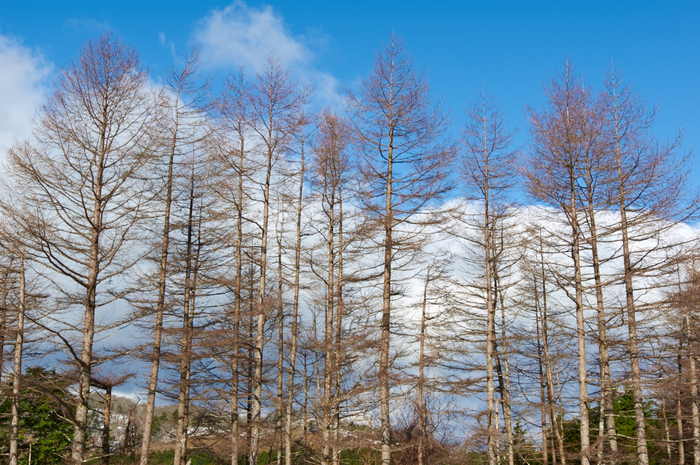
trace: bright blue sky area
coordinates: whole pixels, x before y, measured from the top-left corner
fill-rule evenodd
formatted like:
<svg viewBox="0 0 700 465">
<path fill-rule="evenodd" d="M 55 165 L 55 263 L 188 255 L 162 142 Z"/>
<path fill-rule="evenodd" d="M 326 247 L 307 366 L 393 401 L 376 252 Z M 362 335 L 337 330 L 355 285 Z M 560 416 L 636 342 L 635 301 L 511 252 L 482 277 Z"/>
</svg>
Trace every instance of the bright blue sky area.
<svg viewBox="0 0 700 465">
<path fill-rule="evenodd" d="M 173 60 L 173 50 L 178 58 L 206 36 L 203 53 L 209 69 L 220 77 L 238 65 L 264 55 L 276 46 L 281 57 L 290 56 L 287 63 L 318 83 L 322 94 L 337 86 L 350 85 L 370 70 L 374 52 L 393 32 L 403 37 L 418 65 L 428 70 L 434 94 L 442 97 L 456 119 L 461 117 L 465 103 L 482 87 L 505 103 L 511 124 L 526 129 L 522 111 L 525 104 L 539 106 L 543 100 L 541 82 L 548 81 L 568 56 L 591 85 L 599 86 L 612 60 L 650 101 L 662 105 L 657 132 L 664 136 L 683 126 L 689 146 L 700 141 L 700 1 L 551 1 L 547 2 L 465 1 L 359 1 L 349 2 L 309 1 L 236 2 L 224 1 L 36 1 L 0 3 L 0 35 L 44 58 L 56 70 L 77 55 L 81 43 L 109 28 L 138 50 L 145 65 L 149 67 L 155 80 Z M 252 56 L 239 51 L 247 46 Z"/>
</svg>

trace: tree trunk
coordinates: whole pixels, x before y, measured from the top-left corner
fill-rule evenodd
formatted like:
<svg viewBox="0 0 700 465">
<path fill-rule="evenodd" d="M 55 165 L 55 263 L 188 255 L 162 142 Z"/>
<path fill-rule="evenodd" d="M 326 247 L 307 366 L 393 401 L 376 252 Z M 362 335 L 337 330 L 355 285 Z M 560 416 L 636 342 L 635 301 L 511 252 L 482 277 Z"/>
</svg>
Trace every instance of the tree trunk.
<svg viewBox="0 0 700 465">
<path fill-rule="evenodd" d="M 282 453 L 284 446 L 283 434 L 284 404 L 283 394 L 284 360 L 284 311 L 283 292 L 282 239 L 284 232 L 284 217 L 283 212 L 278 211 L 277 243 L 278 251 L 278 271 L 277 296 L 278 318 L 278 349 L 277 372 L 276 421 L 275 429 L 276 433 L 277 450 L 276 465 L 282 465 Z"/>
<path fill-rule="evenodd" d="M 180 365 L 179 369 L 180 375 L 178 403 L 178 416 L 174 457 L 174 465 L 184 465 L 186 460 L 189 420 L 191 373 L 192 349 L 194 330 L 195 301 L 201 244 L 201 212 L 197 214 L 199 224 L 195 225 L 195 207 L 194 203 L 195 197 L 194 160 L 193 162 L 191 178 L 187 233 L 183 312 Z"/>
<path fill-rule="evenodd" d="M 169 152 L 168 167 L 168 172 L 166 180 L 166 192 L 163 229 L 162 235 L 161 256 L 158 283 L 158 299 L 156 305 L 156 319 L 154 327 L 154 333 L 153 350 L 151 356 L 151 369 L 149 381 L 141 449 L 140 465 L 147 465 L 150 452 L 150 434 L 155 406 L 155 401 L 161 354 L 161 349 L 166 288 L 167 269 L 170 237 L 170 221 L 173 185 L 173 172 L 174 160 L 177 142 L 178 120 L 178 98 L 175 98 L 175 124 Z"/>
<path fill-rule="evenodd" d="M 301 247 L 303 192 L 305 169 L 304 149 L 303 146 L 304 142 L 302 133 L 302 144 L 301 161 L 299 176 L 299 187 L 297 201 L 296 217 L 295 221 L 296 233 L 295 243 L 293 304 L 292 313 L 292 324 L 290 337 L 289 358 L 289 367 L 287 383 L 287 400 L 285 418 L 285 465 L 292 465 L 293 425 L 292 426 L 293 413 L 294 391 L 294 384 L 297 350 L 297 346 L 300 280 L 301 268 Z M 305 430 L 305 423 L 303 426 Z"/>
<path fill-rule="evenodd" d="M 601 384 L 600 418 L 605 420 L 605 430 L 599 429 L 599 435 L 604 438 L 600 442 L 601 456 L 604 456 L 603 447 L 607 438 L 610 450 L 608 463 L 617 463 L 617 452 L 618 452 L 613 401 L 613 389 L 610 372 L 610 366 L 608 349 L 607 326 L 600 268 L 600 260 L 598 250 L 598 232 L 596 227 L 591 166 L 586 170 L 587 198 L 587 216 L 590 235 L 588 241 L 591 248 L 595 288 L 598 330 L 599 360 Z"/>
<path fill-rule="evenodd" d="M 546 390 L 547 384 L 544 372 L 544 356 L 542 346 L 542 332 L 541 328 L 542 322 L 540 317 L 537 287 L 537 277 L 533 281 L 533 286 L 535 293 L 535 314 L 537 349 L 537 357 L 539 373 L 540 401 L 541 432 L 542 454 L 543 459 L 542 461 L 543 465 L 548 465 L 549 461 L 549 454 L 548 449 L 549 445 L 547 425 L 547 408 L 548 404 L 546 394 Z M 549 426 L 553 429 L 553 424 Z M 553 462 L 556 463 L 556 458 Z"/>
<path fill-rule="evenodd" d="M 679 458 L 677 463 L 680 465 L 685 465 L 685 450 L 684 446 L 685 440 L 684 436 L 682 402 L 684 396 L 681 388 L 682 384 L 683 370 L 682 358 L 683 340 L 685 336 L 684 326 L 685 324 L 685 318 L 682 319 L 681 326 L 681 330 L 679 336 L 679 343 L 677 357 L 678 372 L 677 385 L 676 418 L 678 437 L 677 445 Z"/>
<path fill-rule="evenodd" d="M 322 464 L 328 465 L 332 462 L 331 449 L 331 432 L 333 416 L 332 395 L 333 377 L 335 373 L 334 364 L 335 359 L 334 354 L 333 341 L 335 334 L 334 327 L 336 290 L 335 277 L 335 203 L 336 186 L 332 177 L 330 183 L 330 192 L 325 193 L 328 199 L 327 212 L 328 225 L 327 229 L 326 260 L 327 273 L 326 284 L 326 301 L 324 322 L 325 322 L 323 351 L 324 357 L 323 381 L 322 418 L 323 427 Z"/>
<path fill-rule="evenodd" d="M 20 411 L 19 410 L 22 368 L 22 357 L 24 337 L 24 322 L 26 310 L 26 294 L 25 273 L 24 254 L 20 252 L 19 285 L 19 305 L 17 317 L 15 341 L 13 352 L 12 402 L 11 411 L 9 460 L 10 465 L 19 465 L 19 452 L 18 448 Z"/>
<path fill-rule="evenodd" d="M 11 278 L 12 272 L 11 272 L 13 261 L 11 257 L 7 267 L 3 267 L 2 272 L 2 298 L 0 304 L 0 384 L 3 380 L 5 357 L 5 351 L 6 337 L 8 333 L 8 298 L 12 287 Z"/>
<path fill-rule="evenodd" d="M 633 270 L 631 260 L 631 253 L 629 243 L 629 231 L 627 215 L 627 205 L 625 180 L 626 174 L 623 170 L 622 150 L 621 146 L 622 138 L 620 134 L 620 122 L 618 116 L 617 95 L 613 91 L 613 116 L 615 151 L 615 155 L 617 166 L 620 220 L 620 225 L 622 236 L 622 244 L 624 271 L 625 299 L 625 305 L 627 313 L 628 339 L 628 346 L 630 354 L 631 377 L 634 399 L 635 422 L 637 445 L 637 458 L 639 465 L 649 465 L 646 435 L 646 424 L 644 414 L 642 384 L 637 331 L 636 314 L 633 281 Z M 696 455 L 696 465 L 700 464 L 700 456 Z"/>
<path fill-rule="evenodd" d="M 105 138 L 107 117 L 105 114 L 103 121 L 101 140 L 102 147 L 98 157 L 96 183 L 91 222 L 93 226 L 90 235 L 90 250 L 88 266 L 88 277 L 86 285 L 85 309 L 83 319 L 83 334 L 79 365 L 78 384 L 78 403 L 76 409 L 73 441 L 71 453 L 72 461 L 76 464 L 83 463 L 87 431 L 88 406 L 90 391 L 90 379 L 91 375 L 93 343 L 95 328 L 96 295 L 100 262 L 100 233 L 102 229 L 102 218 L 104 205 L 102 201 L 102 177 L 105 160 Z"/>
<path fill-rule="evenodd" d="M 382 465 L 391 465 L 391 436 L 390 413 L 389 354 L 391 331 L 390 333 L 391 317 L 391 301 L 393 246 L 392 240 L 393 236 L 393 217 L 392 212 L 393 204 L 392 181 L 393 159 L 393 150 L 390 131 L 390 138 L 386 169 L 386 198 L 384 228 L 384 242 L 383 246 L 384 252 L 383 275 L 382 310 L 380 351 L 378 381 L 379 379 L 379 390 L 381 433 L 381 457 Z"/>
<path fill-rule="evenodd" d="M 561 465 L 566 465 L 566 457 L 564 447 L 563 434 L 558 419 L 558 414 L 556 406 L 554 382 L 551 364 L 551 357 L 549 348 L 548 325 L 548 316 L 547 295 L 544 254 L 542 240 L 540 235 L 539 242 L 541 255 L 540 266 L 540 272 L 542 292 L 541 320 L 542 322 L 542 345 L 544 353 L 544 359 L 550 420 L 558 446 Z M 551 462 L 556 465 L 556 458 Z M 536 303 L 540 299 L 536 297 Z"/>
<path fill-rule="evenodd" d="M 684 313 L 686 336 L 688 343 L 689 374 L 690 378 L 689 381 L 691 388 L 691 404 L 693 435 L 693 449 L 694 465 L 700 465 L 700 400 L 698 394 L 697 358 L 695 352 L 693 341 L 693 337 L 691 333 L 692 329 L 688 310 Z"/>
<path fill-rule="evenodd" d="M 495 393 L 495 386 L 494 363 L 496 339 L 495 322 L 495 301 L 493 293 L 493 267 L 491 255 L 491 216 L 489 208 L 488 173 L 488 163 L 486 162 L 484 168 L 485 172 L 484 179 L 484 215 L 483 236 L 485 279 L 487 320 L 486 335 L 486 341 L 487 413 L 488 420 L 487 439 L 487 445 L 489 465 L 498 465 L 498 428 Z"/>
<path fill-rule="evenodd" d="M 571 177 L 571 205 L 569 215 L 572 231 L 572 256 L 574 264 L 574 274 L 577 339 L 579 396 L 579 416 L 581 437 L 580 441 L 581 449 L 581 465 L 589 465 L 590 461 L 590 433 L 588 409 L 586 345 L 585 344 L 585 324 L 583 300 L 582 267 L 580 256 L 580 246 L 581 236 L 578 222 L 574 183 L 575 179 Z"/>
<path fill-rule="evenodd" d="M 509 465 L 514 465 L 515 458 L 514 453 L 512 416 L 511 405 L 510 370 L 508 359 L 508 351 L 505 310 L 505 297 L 500 285 L 498 270 L 495 257 L 493 274 L 494 282 L 494 299 L 500 304 L 501 316 L 501 347 L 503 363 L 501 363 L 497 348 L 496 347 L 495 353 L 498 371 L 500 390 L 506 435 L 508 459 Z M 501 234 L 501 252 L 504 248 L 503 243 L 503 234 Z"/>
<path fill-rule="evenodd" d="M 263 214 L 261 223 L 262 235 L 260 249 L 260 273 L 256 314 L 257 312 L 254 351 L 254 364 L 250 442 L 249 459 L 250 464 L 257 464 L 257 458 L 259 450 L 261 419 L 261 404 L 263 377 L 263 352 L 265 339 L 264 334 L 265 324 L 267 320 L 266 295 L 267 249 L 268 248 L 270 192 L 273 157 L 272 147 L 270 147 L 266 156 L 266 172 L 264 185 Z"/>
<path fill-rule="evenodd" d="M 110 450 L 110 440 L 111 414 L 112 390 L 112 386 L 105 386 L 105 398 L 103 404 L 103 418 L 102 441 L 102 465 L 109 465 L 111 453 Z M 149 427 L 149 438 L 150 436 L 150 425 Z"/>
</svg>

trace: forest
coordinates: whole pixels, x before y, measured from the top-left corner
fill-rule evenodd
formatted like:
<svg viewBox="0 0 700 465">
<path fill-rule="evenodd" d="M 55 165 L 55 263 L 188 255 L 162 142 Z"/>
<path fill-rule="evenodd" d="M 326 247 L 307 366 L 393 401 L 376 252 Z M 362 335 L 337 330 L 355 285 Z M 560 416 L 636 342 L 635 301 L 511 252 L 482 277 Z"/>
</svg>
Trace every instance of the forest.
<svg viewBox="0 0 700 465">
<path fill-rule="evenodd" d="M 592 86 L 568 59 L 543 86 L 544 105 L 522 109 L 528 126 L 513 130 L 500 100 L 476 88 L 474 100 L 451 114 L 431 93 L 427 75 L 413 60 L 402 39 L 392 35 L 377 51 L 372 69 L 355 86 L 340 90 L 336 107 L 319 107 L 311 86 L 301 83 L 271 55 L 260 73 L 237 69 L 216 80 L 202 72 L 196 48 L 156 82 L 139 62 L 138 52 L 112 33 L 87 41 L 69 66 L 61 70 L 27 140 L 16 141 L 6 155 L 0 178 L 0 457 L 2 463 L 176 464 L 398 464 L 700 464 L 699 336 L 700 272 L 696 267 L 698 198 L 689 184 L 692 154 L 680 133 L 658 137 L 653 131 L 657 111 L 614 66 Z"/>
</svg>

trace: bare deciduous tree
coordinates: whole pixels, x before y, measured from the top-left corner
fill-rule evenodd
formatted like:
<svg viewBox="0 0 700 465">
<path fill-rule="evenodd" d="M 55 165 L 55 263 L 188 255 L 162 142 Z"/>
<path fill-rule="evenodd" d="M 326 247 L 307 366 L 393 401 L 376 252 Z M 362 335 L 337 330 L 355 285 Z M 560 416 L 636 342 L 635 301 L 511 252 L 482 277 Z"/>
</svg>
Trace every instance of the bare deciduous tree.
<svg viewBox="0 0 700 465">
<path fill-rule="evenodd" d="M 524 172 L 528 190 L 531 195 L 556 207 L 564 214 L 570 234 L 567 240 L 573 262 L 573 291 L 572 299 L 574 303 L 577 331 L 580 440 L 582 465 L 590 464 L 590 439 L 586 347 L 586 330 L 584 312 L 581 248 L 583 239 L 578 191 L 581 174 L 579 168 L 591 147 L 589 143 L 588 123 L 591 117 L 591 92 L 575 74 L 575 68 L 567 61 L 563 70 L 545 89 L 549 102 L 543 111 L 528 110 L 532 138 L 530 158 Z"/>
<path fill-rule="evenodd" d="M 418 235 L 407 231 L 421 229 L 412 221 L 425 222 L 428 218 L 417 214 L 447 190 L 446 172 L 453 155 L 453 148 L 446 140 L 446 119 L 439 104 L 434 104 L 431 99 L 427 77 L 416 68 L 400 38 L 393 35 L 377 54 L 372 72 L 362 81 L 358 93 L 347 90 L 347 107 L 365 163 L 362 170 L 365 191 L 362 198 L 366 211 L 373 217 L 380 232 L 379 247 L 383 256 L 381 268 L 382 284 L 381 336 L 378 371 L 381 432 L 382 464 L 389 465 L 391 459 L 390 382 L 390 354 L 392 323 L 392 301 L 397 295 L 395 271 L 398 265 L 399 255 L 416 248 Z"/>
<path fill-rule="evenodd" d="M 273 178 L 273 168 L 283 153 L 291 135 L 297 128 L 298 121 L 299 95 L 295 85 L 290 76 L 274 58 L 269 58 L 266 67 L 257 77 L 253 85 L 253 96 L 251 100 L 251 117 L 254 122 L 251 126 L 259 138 L 262 149 L 261 176 L 259 186 L 262 191 L 262 214 L 257 223 L 260 231 L 260 254 L 259 258 L 260 270 L 256 319 L 254 354 L 254 365 L 249 460 L 256 464 L 259 448 L 263 383 L 263 352 L 265 340 L 264 331 L 270 307 L 267 295 L 267 277 L 268 245 L 270 229 L 269 224 Z"/>
<path fill-rule="evenodd" d="M 645 465 L 649 464 L 644 407 L 644 388 L 642 378 L 639 319 L 640 306 L 635 295 L 635 280 L 654 274 L 680 258 L 658 239 L 680 222 L 687 220 L 698 210 L 698 200 L 687 194 L 688 155 L 678 156 L 682 140 L 682 133 L 664 143 L 659 143 L 650 131 L 655 118 L 655 112 L 649 112 L 643 99 L 634 90 L 630 84 L 623 83 L 621 72 L 612 68 L 605 81 L 606 112 L 605 117 L 608 134 L 609 148 L 612 158 L 615 186 L 612 203 L 619 209 L 623 267 L 621 280 L 624 284 L 624 307 L 627 318 L 628 339 L 627 344 L 629 352 L 631 369 L 630 373 L 634 402 L 637 447 L 636 454 L 640 464 Z M 694 447 L 695 465 L 700 464 L 700 420 L 694 419 L 699 426 L 694 433 Z M 653 238 L 655 251 L 665 249 L 662 260 L 656 252 L 650 255 L 656 258 L 652 261 L 645 259 L 652 251 L 644 243 Z"/>
<path fill-rule="evenodd" d="M 149 457 L 151 431 L 160 363 L 163 332 L 163 320 L 165 307 L 169 261 L 171 229 L 171 214 L 176 163 L 183 152 L 191 149 L 190 145 L 201 137 L 196 127 L 201 126 L 203 118 L 202 109 L 206 86 L 199 84 L 198 67 L 198 56 L 196 50 L 188 56 L 181 70 L 171 69 L 166 78 L 163 100 L 163 119 L 165 124 L 162 159 L 156 160 L 155 165 L 165 165 L 163 192 L 158 192 L 156 198 L 161 205 L 162 211 L 161 216 L 157 220 L 162 220 L 163 227 L 160 239 L 160 251 L 157 286 L 157 299 L 155 303 L 155 320 L 153 328 L 153 344 L 151 358 L 151 367 L 141 448 L 140 465 L 146 465 Z M 153 169 L 154 175 L 162 174 L 160 169 Z"/>
<path fill-rule="evenodd" d="M 514 179 L 510 172 L 514 159 L 514 153 L 508 148 L 513 134 L 508 130 L 502 106 L 482 90 L 478 98 L 467 110 L 467 118 L 462 130 L 462 140 L 465 150 L 459 167 L 464 181 L 465 195 L 484 205 L 481 217 L 475 224 L 471 224 L 467 218 L 459 218 L 460 222 L 465 222 L 469 226 L 480 229 L 478 238 L 472 239 L 483 253 L 483 282 L 479 289 L 484 293 L 487 315 L 486 342 L 487 400 L 488 420 L 488 448 L 489 464 L 494 465 L 498 463 L 498 426 L 496 420 L 496 405 L 494 375 L 494 363 L 496 359 L 496 309 L 499 296 L 495 285 L 497 273 L 495 269 L 497 241 L 494 240 L 494 231 L 503 220 L 507 210 L 504 195 L 513 184 Z M 510 403 L 501 397 L 507 436 L 509 464 L 513 465 L 512 426 L 510 419 Z"/>
<path fill-rule="evenodd" d="M 14 195 L 35 206 L 33 215 L 17 216 L 27 252 L 43 266 L 63 277 L 54 279 L 55 289 L 64 296 L 69 308 L 83 307 L 83 316 L 77 330 L 80 335 L 80 348 L 74 348 L 67 333 L 54 332 L 67 344 L 67 350 L 76 361 L 78 373 L 77 404 L 71 460 L 75 463 L 84 462 L 94 338 L 96 310 L 114 301 L 121 293 L 116 289 L 106 292 L 111 279 L 122 276 L 138 258 L 126 254 L 125 245 L 130 241 L 141 203 L 141 196 L 134 177 L 144 165 L 152 143 L 149 128 L 154 107 L 145 89 L 147 74 L 140 66 L 136 52 L 111 34 L 106 34 L 95 41 L 88 41 L 83 47 L 79 58 L 60 74 L 52 97 L 42 109 L 31 141 L 15 145 L 8 154 Z"/>
</svg>

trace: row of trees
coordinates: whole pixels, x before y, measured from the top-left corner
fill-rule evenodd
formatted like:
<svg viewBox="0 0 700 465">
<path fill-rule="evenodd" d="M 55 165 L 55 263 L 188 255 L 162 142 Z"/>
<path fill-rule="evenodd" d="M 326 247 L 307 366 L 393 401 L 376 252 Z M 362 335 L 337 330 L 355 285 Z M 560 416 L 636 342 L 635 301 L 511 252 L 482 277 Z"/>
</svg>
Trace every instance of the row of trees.
<svg viewBox="0 0 700 465">
<path fill-rule="evenodd" d="M 173 446 L 174 464 L 185 464 L 191 447 L 213 447 L 232 464 L 276 458 L 277 463 L 445 463 L 652 463 L 657 460 L 700 463 L 700 415 L 697 398 L 695 233 L 689 226 L 698 203 L 686 193 L 687 157 L 680 155 L 680 137 L 661 144 L 652 134 L 654 113 L 614 69 L 596 94 L 568 62 L 544 89 L 548 100 L 542 109 L 528 108 L 529 146 L 516 149 L 501 104 L 483 93 L 468 109 L 457 141 L 442 106 L 432 100 L 426 76 L 416 69 L 401 40 L 393 36 L 377 54 L 373 70 L 356 89 L 345 90 L 343 109 L 315 109 L 311 91 L 298 85 L 273 57 L 259 74 L 231 73 L 217 96 L 199 72 L 196 51 L 154 90 L 134 50 L 109 34 L 85 44 L 77 61 L 62 71 L 29 139 L 9 150 L 2 204 L 2 376 L 4 402 L 10 402 L 9 464 L 22 460 L 23 363 L 53 366 L 72 393 L 56 406 L 73 426 L 70 461 L 77 464 L 98 456 L 110 463 L 109 401 L 104 403 L 101 448 L 93 441 L 91 391 L 106 393 L 132 375 L 148 390 L 141 422 L 140 464 L 149 463 L 157 396 L 178 404 Z M 516 205 L 519 189 L 528 193 L 532 205 Z"/>
</svg>

